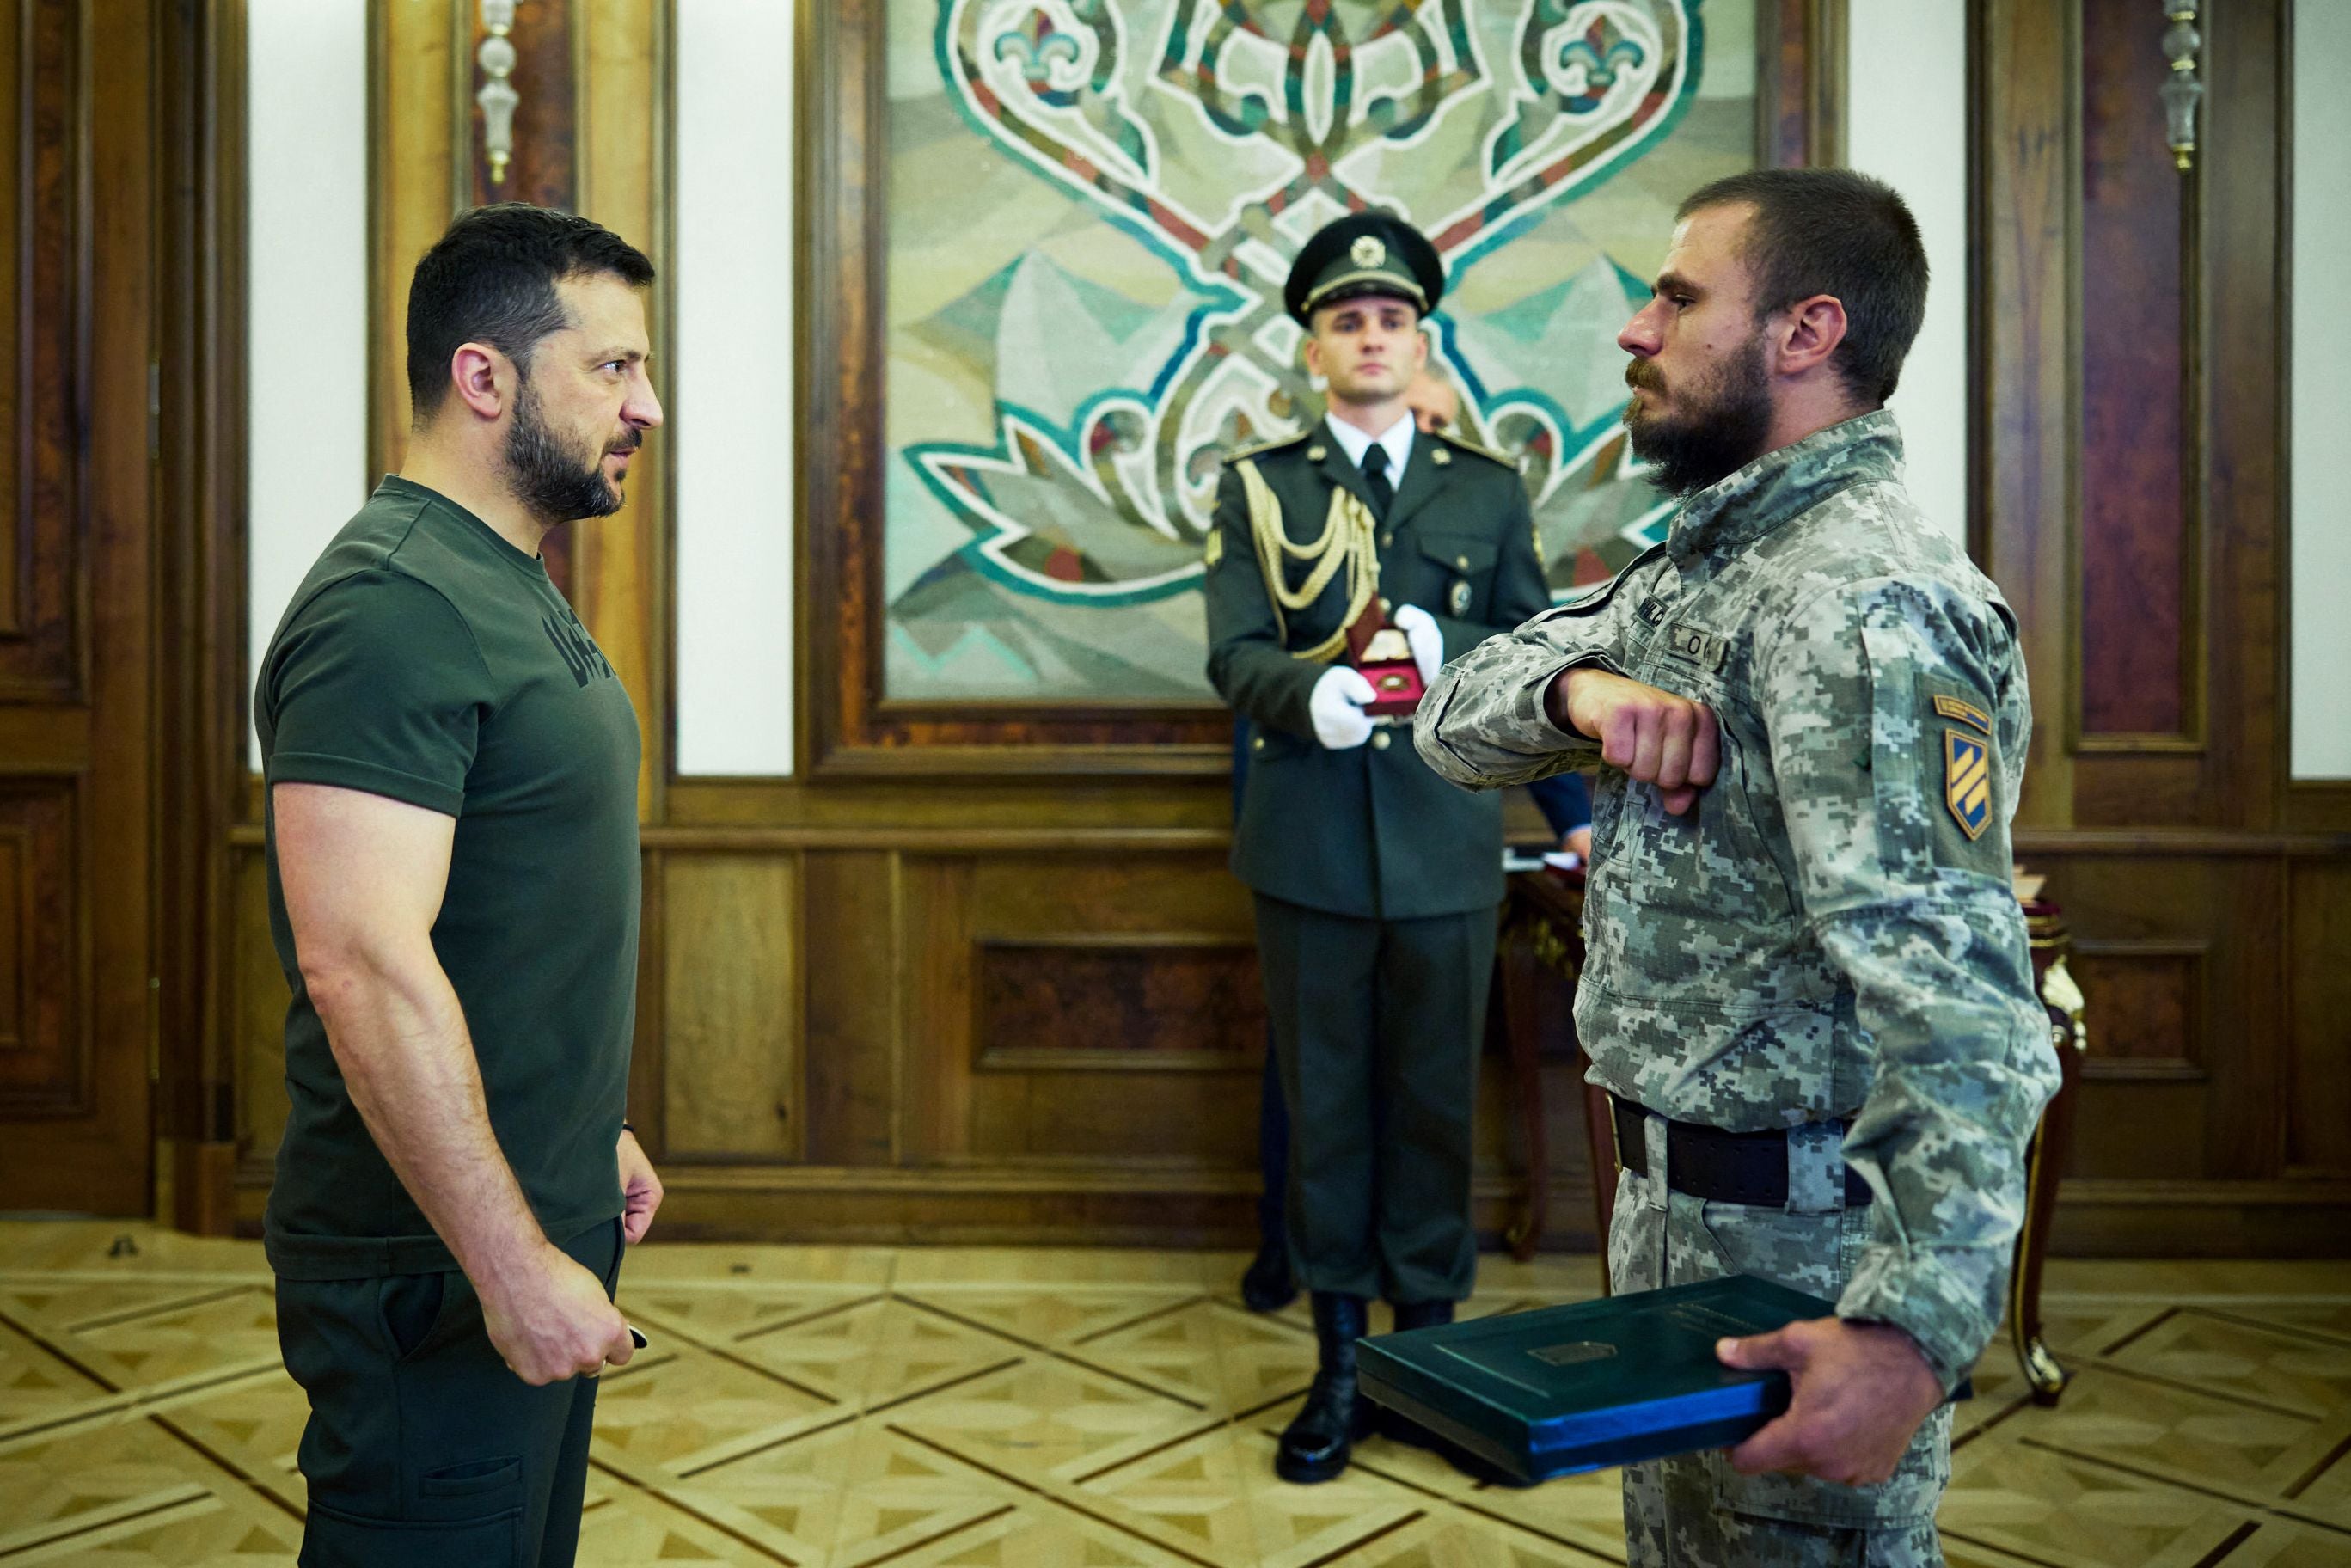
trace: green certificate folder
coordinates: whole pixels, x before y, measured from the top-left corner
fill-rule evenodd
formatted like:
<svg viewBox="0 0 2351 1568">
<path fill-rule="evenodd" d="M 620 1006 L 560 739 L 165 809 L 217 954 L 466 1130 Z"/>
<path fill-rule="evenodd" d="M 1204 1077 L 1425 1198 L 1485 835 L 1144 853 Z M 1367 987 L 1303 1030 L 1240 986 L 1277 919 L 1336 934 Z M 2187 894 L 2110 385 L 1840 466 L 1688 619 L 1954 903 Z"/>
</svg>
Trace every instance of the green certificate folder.
<svg viewBox="0 0 2351 1568">
<path fill-rule="evenodd" d="M 1787 1407 L 1791 1385 L 1784 1372 L 1736 1371 L 1721 1364 L 1714 1353 L 1718 1340 L 1771 1332 L 1791 1322 L 1834 1315 L 1831 1302 L 1758 1279 L 1733 1277 L 1364 1339 L 1357 1348 L 1363 1393 L 1524 1481 L 1738 1443 Z"/>
</svg>

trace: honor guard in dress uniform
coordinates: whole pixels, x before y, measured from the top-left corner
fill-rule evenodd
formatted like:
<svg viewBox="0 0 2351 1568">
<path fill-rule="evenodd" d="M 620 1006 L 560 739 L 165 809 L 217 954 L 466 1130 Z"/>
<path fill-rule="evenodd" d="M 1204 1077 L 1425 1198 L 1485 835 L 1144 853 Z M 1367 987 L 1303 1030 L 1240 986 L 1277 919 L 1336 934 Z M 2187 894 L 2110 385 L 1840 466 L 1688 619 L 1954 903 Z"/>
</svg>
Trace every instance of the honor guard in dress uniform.
<svg viewBox="0 0 2351 1568">
<path fill-rule="evenodd" d="M 1284 1092 L 1291 1111 L 1287 1203 L 1294 1273 L 1311 1292 L 1321 1364 L 1307 1406 L 1283 1435 L 1276 1468 L 1289 1480 L 1319 1481 L 1341 1473 L 1372 1416 L 1357 1399 L 1353 1350 L 1375 1294 L 1394 1304 L 1399 1328 L 1443 1323 L 1471 1290 L 1476 1252 L 1469 1218 L 1471 1103 L 1503 886 L 1500 800 L 1447 785 L 1415 752 L 1409 729 L 1374 724 L 1373 684 L 1348 662 L 1348 631 L 1372 611 L 1405 636 L 1424 683 L 1448 659 L 1548 606 L 1528 502 L 1516 465 L 1480 446 L 1417 431 L 1405 392 L 1428 356 L 1421 323 L 1444 289 L 1442 266 L 1426 238 L 1395 217 L 1371 213 L 1336 221 L 1308 241 L 1289 276 L 1284 302 L 1307 332 L 1306 364 L 1328 382 L 1328 417 L 1298 435 L 1229 455 L 1206 551 L 1210 681 L 1249 726 L 1249 776 L 1235 831 L 1234 871 L 1253 890 L 1265 988 Z"/>
<path fill-rule="evenodd" d="M 1652 298 L 1625 329 L 1632 449 L 1683 503 L 1666 540 L 1606 583 L 1447 668 L 1418 711 L 1418 748 L 1447 779 L 1486 789 L 1602 760 L 1575 1022 L 1595 1081 L 1613 1095 L 1622 1176 L 1609 1236 L 1612 1285 L 1631 1291 L 1749 1273 L 1834 1301 L 1835 1315 L 1720 1345 L 1726 1364 L 1790 1373 L 1790 1408 L 1736 1448 L 1642 1462 L 1624 1470 L 1628 1556 L 1635 1568 L 1688 1563 L 1764 1568 L 1933 1568 L 1943 1561 L 1933 1519 L 1950 1472 L 1949 1396 L 1996 1327 L 2026 1195 L 2025 1145 L 2058 1077 L 2011 877 L 2010 835 L 2032 724 L 2016 618 L 1997 590 L 1904 490 L 1899 432 L 1885 405 L 1923 314 L 1928 272 L 1916 222 L 1893 190 L 1848 170 L 1760 170 L 1719 180 L 1686 201 Z"/>
</svg>

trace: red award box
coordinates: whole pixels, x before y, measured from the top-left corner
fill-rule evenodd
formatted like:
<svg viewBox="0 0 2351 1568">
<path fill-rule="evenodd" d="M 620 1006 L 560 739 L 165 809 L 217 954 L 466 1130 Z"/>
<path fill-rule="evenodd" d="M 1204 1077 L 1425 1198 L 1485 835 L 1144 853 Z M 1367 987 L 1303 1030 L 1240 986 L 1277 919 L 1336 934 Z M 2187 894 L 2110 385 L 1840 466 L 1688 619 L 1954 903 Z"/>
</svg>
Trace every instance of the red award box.
<svg viewBox="0 0 2351 1568">
<path fill-rule="evenodd" d="M 1406 634 L 1388 623 L 1380 604 L 1374 601 L 1347 631 L 1348 660 L 1370 681 L 1377 696 L 1364 710 L 1374 718 L 1403 718 L 1416 712 L 1425 694 L 1425 685 Z"/>
</svg>

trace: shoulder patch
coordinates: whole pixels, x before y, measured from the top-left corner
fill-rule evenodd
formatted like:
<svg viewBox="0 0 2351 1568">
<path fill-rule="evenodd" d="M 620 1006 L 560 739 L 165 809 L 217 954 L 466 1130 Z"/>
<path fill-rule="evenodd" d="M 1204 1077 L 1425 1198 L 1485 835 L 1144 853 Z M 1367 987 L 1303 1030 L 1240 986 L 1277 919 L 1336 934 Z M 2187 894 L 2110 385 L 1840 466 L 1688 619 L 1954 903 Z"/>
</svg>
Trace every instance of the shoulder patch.
<svg viewBox="0 0 2351 1568">
<path fill-rule="evenodd" d="M 1225 454 L 1225 461 L 1228 464 L 1301 444 L 1308 438 L 1308 431 L 1302 430 L 1290 434 L 1236 448 Z"/>
<path fill-rule="evenodd" d="M 1991 716 L 1980 707 L 1961 698 L 1946 695 L 1934 695 L 1930 699 L 1935 712 L 1940 716 L 1958 720 L 1972 726 L 1987 736 L 1994 732 Z"/>
<path fill-rule="evenodd" d="M 1991 822 L 1992 802 L 1990 748 L 1984 738 L 1955 725 L 1943 730 L 1943 802 L 1970 841 L 1980 839 Z M 1938 709 L 1943 699 L 1936 699 Z"/>
<path fill-rule="evenodd" d="M 1519 471 L 1520 465 L 1519 460 L 1495 449 L 1468 439 L 1450 431 L 1441 431 L 1437 433 L 1439 439 L 1462 451 L 1483 457 L 1515 473 Z"/>
</svg>

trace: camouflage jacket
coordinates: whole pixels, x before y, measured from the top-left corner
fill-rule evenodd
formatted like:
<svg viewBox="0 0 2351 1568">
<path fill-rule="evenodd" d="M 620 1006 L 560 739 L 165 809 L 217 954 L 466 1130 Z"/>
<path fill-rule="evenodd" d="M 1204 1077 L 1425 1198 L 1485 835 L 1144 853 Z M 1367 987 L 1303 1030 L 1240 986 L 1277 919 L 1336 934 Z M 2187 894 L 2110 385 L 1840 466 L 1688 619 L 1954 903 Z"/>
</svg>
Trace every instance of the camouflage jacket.
<svg viewBox="0 0 2351 1568">
<path fill-rule="evenodd" d="M 1661 544 L 1606 584 L 1484 643 L 1447 668 L 1419 711 L 1416 744 L 1437 773 L 1469 788 L 1498 788 L 1597 761 L 1597 743 L 1551 724 L 1544 693 L 1564 668 L 1593 664 L 1706 704 L 1720 720 L 1720 768 L 1688 815 L 1667 815 L 1656 789 L 1605 770 L 1594 800 L 1594 854 L 1575 1019 L 1598 1083 L 1663 1115 L 1742 1132 L 1849 1117 L 1844 1158 L 1874 1192 L 1871 1241 L 1842 1291 L 1840 1313 L 1896 1322 L 1910 1332 L 1950 1385 L 1995 1329 L 2024 1196 L 2023 1147 L 2057 1077 L 2010 873 L 2010 830 L 2031 726 L 2014 614 L 1959 548 L 1925 521 L 1901 488 L 1899 436 L 1890 414 L 1877 411 L 1768 455 L 1688 500 Z"/>
</svg>

